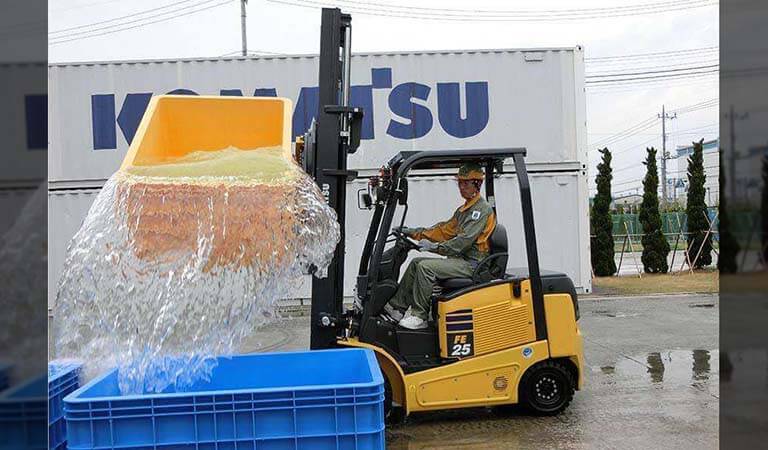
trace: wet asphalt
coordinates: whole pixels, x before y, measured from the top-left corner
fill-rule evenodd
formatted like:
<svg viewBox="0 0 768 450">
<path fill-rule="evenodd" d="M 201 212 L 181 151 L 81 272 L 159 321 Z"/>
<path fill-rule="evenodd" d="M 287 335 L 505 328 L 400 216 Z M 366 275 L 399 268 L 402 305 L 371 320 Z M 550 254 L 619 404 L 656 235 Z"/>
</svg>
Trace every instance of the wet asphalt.
<svg viewBox="0 0 768 450">
<path fill-rule="evenodd" d="M 498 411 L 487 407 L 410 415 L 404 424 L 387 427 L 387 448 L 407 450 L 448 449 L 525 449 L 532 448 L 578 449 L 691 448 L 702 449 L 718 447 L 718 405 L 719 389 L 718 312 L 718 295 L 665 295 L 644 297 L 610 297 L 580 300 L 581 317 L 579 324 L 584 336 L 586 367 L 586 387 L 577 393 L 569 409 L 557 417 L 530 417 L 518 411 Z M 258 333 L 243 347 L 243 351 L 269 351 L 307 348 L 309 338 L 308 317 L 283 319 Z"/>
</svg>

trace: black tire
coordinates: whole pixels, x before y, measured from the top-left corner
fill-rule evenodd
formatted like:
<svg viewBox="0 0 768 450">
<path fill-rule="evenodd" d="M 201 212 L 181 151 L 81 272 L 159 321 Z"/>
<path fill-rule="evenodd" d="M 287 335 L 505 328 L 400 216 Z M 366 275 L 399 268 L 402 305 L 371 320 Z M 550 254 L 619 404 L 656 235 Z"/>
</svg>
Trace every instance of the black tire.
<svg viewBox="0 0 768 450">
<path fill-rule="evenodd" d="M 521 380 L 518 393 L 520 404 L 529 412 L 535 415 L 550 416 L 556 415 L 565 410 L 573 399 L 576 383 L 574 376 L 565 364 L 554 360 L 547 360 L 535 364 L 526 371 Z"/>
<path fill-rule="evenodd" d="M 385 375 L 384 379 L 385 381 L 384 385 L 385 389 L 384 404 L 384 412 L 385 424 L 390 425 L 395 425 L 404 422 L 404 412 L 402 408 L 394 406 L 393 401 L 392 389 L 388 379 Z"/>
</svg>

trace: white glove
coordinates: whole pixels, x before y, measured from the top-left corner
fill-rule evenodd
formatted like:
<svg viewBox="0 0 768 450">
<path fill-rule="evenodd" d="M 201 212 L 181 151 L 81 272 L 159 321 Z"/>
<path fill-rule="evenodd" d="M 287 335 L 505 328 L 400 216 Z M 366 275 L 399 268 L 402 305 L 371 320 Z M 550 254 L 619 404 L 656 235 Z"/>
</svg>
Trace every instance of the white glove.
<svg viewBox="0 0 768 450">
<path fill-rule="evenodd" d="M 430 252 L 435 250 L 438 248 L 438 244 L 434 242 L 430 241 L 426 239 L 423 239 L 418 242 L 419 251 L 430 251 Z"/>
</svg>

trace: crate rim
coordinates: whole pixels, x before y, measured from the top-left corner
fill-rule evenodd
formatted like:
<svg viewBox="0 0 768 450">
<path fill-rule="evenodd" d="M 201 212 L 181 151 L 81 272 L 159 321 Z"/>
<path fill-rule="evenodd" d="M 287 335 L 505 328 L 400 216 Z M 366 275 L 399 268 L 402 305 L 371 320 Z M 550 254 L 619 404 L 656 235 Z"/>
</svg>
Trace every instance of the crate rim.
<svg viewBox="0 0 768 450">
<path fill-rule="evenodd" d="M 66 376 L 70 376 L 74 372 L 82 369 L 83 365 L 81 361 L 66 359 L 68 360 L 54 360 L 48 362 L 48 368 L 52 365 L 56 367 L 58 371 L 56 375 L 48 377 L 48 381 L 49 385 L 54 382 Z"/>
<path fill-rule="evenodd" d="M 0 404 L 14 404 L 40 402 L 48 402 L 48 395 L 46 395 L 35 397 L 11 398 L 12 395 L 26 387 L 43 379 L 47 379 L 47 374 L 43 374 L 35 377 L 30 378 L 3 391 L 0 395 Z"/>
<path fill-rule="evenodd" d="M 246 394 L 268 392 L 293 392 L 323 389 L 338 389 L 337 385 L 307 385 L 278 388 L 271 388 L 235 389 L 187 392 L 135 394 L 120 396 L 109 396 L 86 398 L 78 398 L 79 395 L 119 369 L 113 368 L 90 381 L 63 398 L 64 403 L 77 404 L 84 404 L 98 402 L 107 402 L 137 400 L 149 400 L 196 396 L 208 396 Z M 250 353 L 231 355 L 221 355 L 216 358 L 232 358 L 259 355 L 265 355 L 325 352 L 329 353 L 348 352 L 363 352 L 370 367 L 378 370 L 371 370 L 372 379 L 370 382 L 350 383 L 344 385 L 343 389 L 373 387 L 384 384 L 384 380 L 378 362 L 372 350 L 359 348 L 344 348 L 340 349 L 308 350 L 296 350 L 281 352 Z"/>
</svg>

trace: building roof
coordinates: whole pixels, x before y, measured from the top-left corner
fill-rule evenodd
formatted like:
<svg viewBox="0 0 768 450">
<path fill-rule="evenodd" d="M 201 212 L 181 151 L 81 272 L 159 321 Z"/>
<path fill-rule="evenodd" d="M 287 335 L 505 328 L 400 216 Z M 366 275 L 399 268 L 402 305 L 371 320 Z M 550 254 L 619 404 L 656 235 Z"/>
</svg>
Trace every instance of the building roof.
<svg viewBox="0 0 768 450">
<path fill-rule="evenodd" d="M 715 151 L 719 148 L 719 138 L 718 138 L 703 142 L 703 152 L 707 153 Z M 693 144 L 685 146 L 678 146 L 676 150 L 678 157 L 683 157 L 693 153 Z"/>
</svg>

